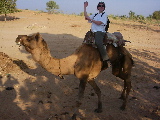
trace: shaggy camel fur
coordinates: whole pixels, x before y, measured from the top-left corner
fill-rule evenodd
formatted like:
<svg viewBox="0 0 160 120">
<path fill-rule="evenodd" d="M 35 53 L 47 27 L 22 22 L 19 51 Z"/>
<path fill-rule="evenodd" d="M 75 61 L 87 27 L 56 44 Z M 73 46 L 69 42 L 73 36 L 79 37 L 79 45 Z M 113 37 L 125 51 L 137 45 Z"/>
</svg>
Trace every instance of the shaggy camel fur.
<svg viewBox="0 0 160 120">
<path fill-rule="evenodd" d="M 94 79 L 101 72 L 102 62 L 100 58 L 100 55 L 97 49 L 92 47 L 91 45 L 83 44 L 71 55 L 65 58 L 61 59 L 53 58 L 50 53 L 50 51 L 46 43 L 42 37 L 39 33 L 35 34 L 31 35 L 33 36 L 22 35 L 18 35 L 16 42 L 22 44 L 28 52 L 32 54 L 33 59 L 49 72 L 50 72 L 55 75 L 59 76 L 64 75 L 74 74 L 80 81 L 79 88 L 78 101 L 79 105 L 80 105 L 80 101 L 83 97 L 85 88 L 87 81 L 93 88 L 98 97 L 98 108 L 94 111 L 98 113 L 102 112 L 101 92 L 99 88 L 95 82 Z M 120 48 L 118 48 L 119 50 L 112 45 L 108 45 L 107 50 L 110 59 L 112 64 L 112 73 L 116 76 L 122 78 L 124 81 L 124 88 L 121 97 L 124 101 L 121 107 L 121 109 L 125 109 L 127 101 L 128 96 L 131 88 L 131 82 L 130 80 L 132 64 L 133 62 L 131 56 L 125 48 L 124 48 L 120 51 L 126 52 L 124 56 L 120 57 L 118 57 Z"/>
</svg>

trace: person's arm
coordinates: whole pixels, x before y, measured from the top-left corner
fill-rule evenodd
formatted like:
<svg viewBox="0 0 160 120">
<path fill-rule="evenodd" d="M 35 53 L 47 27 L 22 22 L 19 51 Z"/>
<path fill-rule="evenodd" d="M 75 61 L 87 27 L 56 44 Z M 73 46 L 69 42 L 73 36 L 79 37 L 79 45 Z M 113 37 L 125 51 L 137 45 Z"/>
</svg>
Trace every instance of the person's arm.
<svg viewBox="0 0 160 120">
<path fill-rule="evenodd" d="M 84 1 L 84 13 L 85 19 L 90 21 L 98 25 L 104 24 L 102 23 L 104 22 L 92 20 L 88 15 L 86 9 L 88 5 L 88 4 L 87 0 L 85 3 Z"/>
<path fill-rule="evenodd" d="M 84 15 L 86 20 L 91 20 L 87 13 L 86 9 L 88 5 L 88 4 L 87 0 L 85 3 L 84 1 Z"/>
<path fill-rule="evenodd" d="M 100 25 L 104 23 L 100 21 L 99 21 L 92 20 L 90 21 L 98 25 Z"/>
</svg>

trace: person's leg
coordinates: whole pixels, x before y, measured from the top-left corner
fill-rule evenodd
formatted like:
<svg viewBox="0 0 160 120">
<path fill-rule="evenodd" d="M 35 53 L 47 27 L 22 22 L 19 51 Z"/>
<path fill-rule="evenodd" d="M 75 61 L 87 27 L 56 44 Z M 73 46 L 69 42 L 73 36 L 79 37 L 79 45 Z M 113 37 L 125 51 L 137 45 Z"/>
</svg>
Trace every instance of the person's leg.
<svg viewBox="0 0 160 120">
<path fill-rule="evenodd" d="M 108 68 L 108 64 L 109 58 L 106 51 L 105 46 L 103 44 L 103 40 L 105 35 L 106 34 L 100 31 L 99 31 L 95 33 L 95 42 L 99 51 L 103 61 L 103 65 L 101 70 L 104 70 Z"/>
<path fill-rule="evenodd" d="M 109 58 L 106 51 L 105 46 L 103 44 L 103 40 L 105 33 L 100 31 L 97 31 L 95 34 L 95 42 L 99 51 L 103 61 L 110 59 Z"/>
</svg>

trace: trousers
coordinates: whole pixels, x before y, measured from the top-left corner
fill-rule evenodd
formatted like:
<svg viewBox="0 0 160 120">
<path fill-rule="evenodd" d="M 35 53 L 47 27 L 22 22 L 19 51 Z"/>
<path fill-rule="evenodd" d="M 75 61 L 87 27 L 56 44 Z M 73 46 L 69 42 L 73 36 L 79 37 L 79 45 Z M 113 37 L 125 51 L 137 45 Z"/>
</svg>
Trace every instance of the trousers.
<svg viewBox="0 0 160 120">
<path fill-rule="evenodd" d="M 103 44 L 103 40 L 106 33 L 100 31 L 96 31 L 98 32 L 95 32 L 95 44 L 96 44 L 101 56 L 102 60 L 104 61 L 109 59 L 109 58 L 106 51 L 105 46 Z"/>
</svg>

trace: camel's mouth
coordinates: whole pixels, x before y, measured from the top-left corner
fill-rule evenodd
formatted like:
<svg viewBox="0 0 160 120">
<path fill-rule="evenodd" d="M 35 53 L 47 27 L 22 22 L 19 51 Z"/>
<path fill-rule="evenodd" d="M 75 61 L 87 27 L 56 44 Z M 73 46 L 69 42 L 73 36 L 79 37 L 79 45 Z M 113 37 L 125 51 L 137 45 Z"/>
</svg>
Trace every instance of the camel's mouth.
<svg viewBox="0 0 160 120">
<path fill-rule="evenodd" d="M 17 45 L 21 46 L 21 43 L 19 42 L 18 41 Z"/>
<path fill-rule="evenodd" d="M 19 39 L 17 38 L 15 42 L 16 42 L 17 45 L 21 46 L 21 40 L 23 39 Z"/>
</svg>

